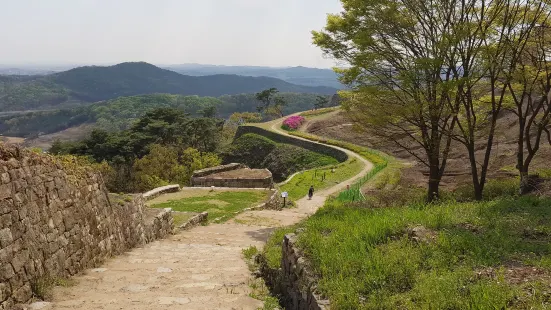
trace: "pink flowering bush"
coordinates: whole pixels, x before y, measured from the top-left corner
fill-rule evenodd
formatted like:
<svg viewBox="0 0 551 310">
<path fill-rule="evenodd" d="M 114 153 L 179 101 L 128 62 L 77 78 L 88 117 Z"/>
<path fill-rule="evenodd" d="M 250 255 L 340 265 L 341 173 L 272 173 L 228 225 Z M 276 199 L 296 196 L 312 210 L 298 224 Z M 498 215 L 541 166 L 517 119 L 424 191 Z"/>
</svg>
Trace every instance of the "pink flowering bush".
<svg viewBox="0 0 551 310">
<path fill-rule="evenodd" d="M 286 130 L 296 130 L 305 122 L 305 118 L 302 116 L 292 116 L 285 119 L 285 121 L 283 123 L 282 128 Z"/>
</svg>

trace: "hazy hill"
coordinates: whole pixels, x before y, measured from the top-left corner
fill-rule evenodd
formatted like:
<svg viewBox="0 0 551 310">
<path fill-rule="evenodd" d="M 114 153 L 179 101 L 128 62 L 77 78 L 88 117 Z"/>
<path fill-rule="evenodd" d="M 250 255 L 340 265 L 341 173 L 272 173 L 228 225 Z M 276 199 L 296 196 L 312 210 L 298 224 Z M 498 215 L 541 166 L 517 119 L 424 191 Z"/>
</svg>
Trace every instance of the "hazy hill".
<svg viewBox="0 0 551 310">
<path fill-rule="evenodd" d="M 248 66 L 221 66 L 194 64 L 183 64 L 181 65 L 172 65 L 164 67 L 182 74 L 194 76 L 200 76 L 220 74 L 233 74 L 245 76 L 253 76 L 257 77 L 262 76 L 277 78 L 295 84 L 311 86 L 325 86 L 340 89 L 344 86 L 338 81 L 336 73 L 329 69 L 310 68 L 301 66 L 284 68 L 272 67 Z"/>
<path fill-rule="evenodd" d="M 254 112 L 259 104 L 254 94 L 227 95 L 219 97 L 206 97 L 165 94 L 155 94 L 121 97 L 73 108 L 39 111 L 0 116 L 0 134 L 7 136 L 27 137 L 42 134 L 50 134 L 83 125 L 97 126 L 105 130 L 114 131 L 127 129 L 136 119 L 142 116 L 147 112 L 156 108 L 175 108 L 183 110 L 192 115 L 199 115 L 204 108 L 215 106 L 219 117 L 226 118 L 235 112 Z M 316 102 L 318 95 L 303 93 L 279 93 L 288 104 L 283 113 L 288 114 L 311 109 Z M 338 104 L 332 100 L 332 104 Z"/>
<path fill-rule="evenodd" d="M 268 88 L 275 87 L 282 92 L 307 93 L 330 95 L 336 92 L 336 88 L 326 87 L 313 87 L 297 85 L 276 78 L 264 77 L 255 77 L 231 75 L 187 76 L 168 70 L 162 69 L 147 63 L 124 63 L 112 66 L 104 67 L 99 66 L 81 67 L 45 76 L 0 76 L 0 111 L 29 110 L 47 109 L 61 105 L 89 103 L 126 96 L 160 93 L 183 95 L 193 95 L 219 97 L 219 96 L 258 92 Z"/>
</svg>

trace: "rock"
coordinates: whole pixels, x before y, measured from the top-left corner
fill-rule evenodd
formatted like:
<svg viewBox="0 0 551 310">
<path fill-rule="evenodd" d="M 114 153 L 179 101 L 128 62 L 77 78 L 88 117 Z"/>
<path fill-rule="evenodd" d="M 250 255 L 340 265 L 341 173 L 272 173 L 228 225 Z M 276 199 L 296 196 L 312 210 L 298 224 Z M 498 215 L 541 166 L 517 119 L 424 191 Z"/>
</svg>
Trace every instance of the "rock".
<svg viewBox="0 0 551 310">
<path fill-rule="evenodd" d="M 429 243 L 434 241 L 437 237 L 437 233 L 423 226 L 416 226 L 416 227 L 409 229 L 408 232 L 409 237 L 414 241 L 418 242 L 422 242 Z"/>
</svg>

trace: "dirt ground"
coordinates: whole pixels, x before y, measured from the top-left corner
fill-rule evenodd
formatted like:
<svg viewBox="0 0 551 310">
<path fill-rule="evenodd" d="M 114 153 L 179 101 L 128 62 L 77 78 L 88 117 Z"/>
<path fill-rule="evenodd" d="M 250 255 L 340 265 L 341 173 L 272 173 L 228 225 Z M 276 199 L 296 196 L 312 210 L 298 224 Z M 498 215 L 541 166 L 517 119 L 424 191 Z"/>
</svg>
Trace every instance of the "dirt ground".
<svg viewBox="0 0 551 310">
<path fill-rule="evenodd" d="M 376 136 L 369 132 L 358 131 L 344 112 L 337 111 L 327 118 L 309 120 L 302 130 L 316 135 L 349 142 L 365 146 L 385 152 L 410 164 L 410 168 L 404 168 L 402 175 L 402 184 L 411 184 L 421 187 L 425 187 L 428 180 L 428 168 L 415 159 L 412 155 L 401 148 L 388 142 L 382 141 Z M 498 126 L 496 138 L 494 142 L 489 171 L 489 179 L 507 178 L 516 175 L 515 167 L 516 163 L 516 135 L 515 116 L 510 114 L 502 117 Z M 441 185 L 443 189 L 453 190 L 460 185 L 470 183 L 472 179 L 470 171 L 470 166 L 464 146 L 457 142 L 453 142 L 446 169 Z M 532 171 L 551 168 L 549 164 L 551 157 L 551 147 L 546 143 L 542 143 L 542 147 L 531 165 Z M 412 150 L 422 155 L 420 146 L 410 145 Z M 483 156 L 483 150 L 479 149 L 476 154 L 479 159 Z"/>
<path fill-rule="evenodd" d="M 24 142 L 24 146 L 29 147 L 37 147 L 46 150 L 50 149 L 53 142 L 58 139 L 65 142 L 68 141 L 76 141 L 80 140 L 84 138 L 91 132 L 95 125 L 84 124 L 84 125 L 73 127 L 54 133 L 40 136 L 40 137 L 32 139 L 26 139 Z"/>
</svg>

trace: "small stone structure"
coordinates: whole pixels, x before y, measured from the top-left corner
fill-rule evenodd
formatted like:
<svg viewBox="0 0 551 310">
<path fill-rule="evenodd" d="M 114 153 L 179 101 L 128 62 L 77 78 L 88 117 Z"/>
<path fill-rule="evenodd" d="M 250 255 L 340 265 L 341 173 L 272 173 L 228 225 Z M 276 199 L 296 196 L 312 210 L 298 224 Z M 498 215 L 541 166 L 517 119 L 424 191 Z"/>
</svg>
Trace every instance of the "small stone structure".
<svg viewBox="0 0 551 310">
<path fill-rule="evenodd" d="M 191 179 L 191 185 L 194 187 L 209 187 L 213 186 L 217 187 L 238 188 L 273 188 L 273 182 L 272 173 L 266 169 L 251 169 L 242 164 L 233 163 L 233 164 L 226 165 L 195 171 Z"/>
<path fill-rule="evenodd" d="M 178 192 L 181 190 L 180 186 L 176 184 L 177 185 L 169 185 L 157 188 L 154 189 L 143 194 L 143 197 L 148 201 L 153 199 L 159 196 L 167 193 L 171 193 Z"/>
<path fill-rule="evenodd" d="M 61 160 L 48 155 L 37 154 L 19 147 L 0 144 L 0 309 L 11 309 L 16 304 L 28 302 L 33 295 L 33 288 L 42 279 L 47 277 L 56 278 L 73 275 L 87 268 L 98 266 L 105 259 L 172 233 L 173 229 L 173 221 L 170 209 L 146 209 L 143 195 L 123 195 L 109 194 L 101 176 L 87 168 L 82 167 L 72 160 Z"/>
<path fill-rule="evenodd" d="M 316 293 L 315 278 L 309 268 L 307 261 L 303 256 L 299 249 L 295 246 L 297 236 L 294 234 L 287 234 L 284 238 L 282 246 L 282 286 L 281 290 L 284 295 L 284 303 L 285 309 L 308 310 L 324 310 L 329 309 L 330 302 L 322 298 Z"/>
<path fill-rule="evenodd" d="M 201 213 L 196 215 L 191 218 L 185 223 L 178 227 L 181 230 L 187 230 L 207 221 L 208 217 L 208 212 L 203 212 Z"/>
</svg>

